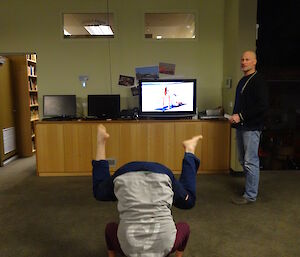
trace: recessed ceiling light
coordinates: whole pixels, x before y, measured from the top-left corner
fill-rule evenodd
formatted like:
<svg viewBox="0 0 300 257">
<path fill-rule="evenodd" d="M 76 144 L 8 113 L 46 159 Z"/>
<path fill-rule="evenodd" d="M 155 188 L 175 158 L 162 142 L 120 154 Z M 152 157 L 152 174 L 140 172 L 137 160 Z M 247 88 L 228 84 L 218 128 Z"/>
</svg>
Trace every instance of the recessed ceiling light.
<svg viewBox="0 0 300 257">
<path fill-rule="evenodd" d="M 83 27 L 92 35 L 114 35 L 114 34 L 110 26 L 108 25 L 87 25 Z"/>
<path fill-rule="evenodd" d="M 64 35 L 67 36 L 71 36 L 71 35 L 65 28 L 64 30 Z"/>
</svg>

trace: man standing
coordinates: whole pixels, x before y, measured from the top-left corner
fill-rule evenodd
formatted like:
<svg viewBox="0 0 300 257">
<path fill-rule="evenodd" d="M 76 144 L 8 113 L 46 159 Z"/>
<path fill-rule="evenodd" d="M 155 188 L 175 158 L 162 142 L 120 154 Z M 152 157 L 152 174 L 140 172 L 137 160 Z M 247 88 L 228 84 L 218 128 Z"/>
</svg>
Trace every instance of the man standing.
<svg viewBox="0 0 300 257">
<path fill-rule="evenodd" d="M 243 195 L 232 199 L 232 202 L 239 205 L 251 203 L 256 201 L 258 193 L 259 179 L 259 175 L 260 171 L 259 166 L 259 158 L 258 153 L 261 131 L 262 131 L 265 117 L 268 106 L 268 95 L 265 83 L 261 75 L 256 70 L 256 65 L 257 61 L 255 52 L 251 51 L 246 51 L 242 54 L 241 61 L 241 69 L 245 75 L 240 80 L 237 86 L 233 114 L 229 120 L 234 128 L 236 128 L 236 136 L 238 151 L 238 157 L 245 173 L 245 189 Z"/>
</svg>

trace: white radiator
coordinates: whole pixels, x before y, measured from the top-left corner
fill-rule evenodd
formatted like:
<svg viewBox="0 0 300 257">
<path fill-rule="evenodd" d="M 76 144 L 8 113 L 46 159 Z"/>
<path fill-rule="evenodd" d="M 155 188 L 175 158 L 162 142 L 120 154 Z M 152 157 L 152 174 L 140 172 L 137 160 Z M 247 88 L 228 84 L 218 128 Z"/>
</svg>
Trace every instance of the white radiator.
<svg viewBox="0 0 300 257">
<path fill-rule="evenodd" d="M 4 128 L 3 131 L 3 138 L 4 154 L 6 154 L 12 151 L 16 150 L 16 142 L 15 127 L 12 127 L 8 128 Z"/>
</svg>

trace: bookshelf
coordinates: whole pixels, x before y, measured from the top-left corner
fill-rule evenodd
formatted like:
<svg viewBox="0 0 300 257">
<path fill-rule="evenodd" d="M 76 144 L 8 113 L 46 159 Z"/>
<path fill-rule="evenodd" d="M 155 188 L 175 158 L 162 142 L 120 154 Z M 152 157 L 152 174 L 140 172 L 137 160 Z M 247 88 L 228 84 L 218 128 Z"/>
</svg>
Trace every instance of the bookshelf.
<svg viewBox="0 0 300 257">
<path fill-rule="evenodd" d="M 36 65 L 36 54 L 27 54 L 26 57 L 27 65 L 28 83 L 29 101 L 30 113 L 31 133 L 31 138 L 32 152 L 36 152 L 35 143 L 35 129 L 34 122 L 38 120 L 39 120 L 39 111 L 38 96 L 37 75 L 36 70 L 37 72 Z"/>
<path fill-rule="evenodd" d="M 17 129 L 16 133 L 17 139 L 17 149 L 19 156 L 23 157 L 27 157 L 32 155 L 35 151 L 35 122 L 39 120 L 38 88 L 37 78 L 37 61 L 36 54 L 28 54 L 24 55 L 18 55 L 9 57 L 12 63 L 12 69 L 11 73 L 13 80 L 14 89 L 15 93 L 16 113 L 16 117 Z"/>
</svg>

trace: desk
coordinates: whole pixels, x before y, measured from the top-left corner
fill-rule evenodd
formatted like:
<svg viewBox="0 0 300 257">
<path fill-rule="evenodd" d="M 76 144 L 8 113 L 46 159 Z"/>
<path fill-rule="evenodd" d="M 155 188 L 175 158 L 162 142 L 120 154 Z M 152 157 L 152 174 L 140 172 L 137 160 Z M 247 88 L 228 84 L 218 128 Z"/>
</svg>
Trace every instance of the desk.
<svg viewBox="0 0 300 257">
<path fill-rule="evenodd" d="M 199 170 L 200 173 L 226 173 L 229 171 L 230 149 L 230 124 L 226 121 L 177 120 L 159 121 L 154 120 L 148 121 L 140 121 L 44 121 L 36 123 L 36 146 L 37 174 L 40 176 L 72 176 L 91 175 L 92 169 L 91 160 L 95 157 L 96 151 L 96 145 L 97 125 L 100 123 L 104 124 L 110 136 L 106 145 L 106 155 L 112 165 L 109 169 L 113 172 L 122 165 L 130 161 L 150 161 L 159 162 L 169 167 L 176 174 L 181 173 L 181 164 L 184 151 L 181 142 L 186 139 L 198 134 L 203 134 L 203 139 L 199 141 L 196 151 L 196 155 L 200 158 L 201 162 Z"/>
</svg>

